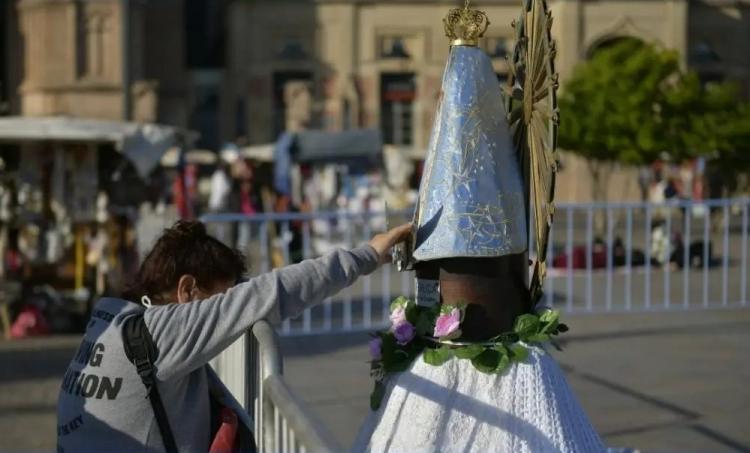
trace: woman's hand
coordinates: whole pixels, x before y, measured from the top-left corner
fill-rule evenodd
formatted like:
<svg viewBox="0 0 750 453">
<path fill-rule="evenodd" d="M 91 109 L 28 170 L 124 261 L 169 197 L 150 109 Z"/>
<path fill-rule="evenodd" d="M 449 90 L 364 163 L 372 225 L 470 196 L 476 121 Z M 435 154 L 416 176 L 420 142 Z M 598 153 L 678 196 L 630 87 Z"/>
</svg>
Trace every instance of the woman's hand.
<svg viewBox="0 0 750 453">
<path fill-rule="evenodd" d="M 390 257 L 389 250 L 395 245 L 406 240 L 411 233 L 412 227 L 412 223 L 407 223 L 394 228 L 384 233 L 377 234 L 369 241 L 369 245 L 376 251 L 379 257 L 379 264 L 383 264 L 390 261 Z"/>
</svg>

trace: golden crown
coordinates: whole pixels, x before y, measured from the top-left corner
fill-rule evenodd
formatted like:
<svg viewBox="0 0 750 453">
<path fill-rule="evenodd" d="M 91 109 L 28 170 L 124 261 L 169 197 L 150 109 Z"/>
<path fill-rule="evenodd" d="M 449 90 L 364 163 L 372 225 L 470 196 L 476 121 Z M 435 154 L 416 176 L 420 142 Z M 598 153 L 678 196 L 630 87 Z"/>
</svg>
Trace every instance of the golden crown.
<svg viewBox="0 0 750 453">
<path fill-rule="evenodd" d="M 490 24 L 487 15 L 482 11 L 471 9 L 469 7 L 470 0 L 466 0 L 463 7 L 450 10 L 448 14 L 443 20 L 446 35 L 451 39 L 451 45 L 456 46 L 478 46 L 479 40 L 484 34 Z"/>
</svg>

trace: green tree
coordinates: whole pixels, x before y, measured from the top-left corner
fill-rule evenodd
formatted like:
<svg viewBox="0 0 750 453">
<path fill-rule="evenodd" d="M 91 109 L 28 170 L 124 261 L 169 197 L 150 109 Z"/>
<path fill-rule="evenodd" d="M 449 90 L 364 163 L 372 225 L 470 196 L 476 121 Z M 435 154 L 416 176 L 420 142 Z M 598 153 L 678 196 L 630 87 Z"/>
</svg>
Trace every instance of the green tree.
<svg viewBox="0 0 750 453">
<path fill-rule="evenodd" d="M 670 114 L 669 134 L 678 138 L 680 146 L 695 155 L 704 155 L 710 158 L 708 171 L 718 175 L 722 187 L 717 188 L 722 192 L 713 195 L 727 196 L 734 187 L 739 175 L 750 171 L 750 103 L 739 101 L 741 95 L 739 87 L 734 83 L 712 83 L 703 88 L 696 74 L 688 73 L 681 81 L 680 90 L 673 91 L 668 98 L 668 108 L 672 110 Z"/>
<path fill-rule="evenodd" d="M 559 139 L 560 147 L 585 157 L 591 174 L 594 199 L 601 200 L 606 191 L 609 175 L 615 163 L 640 165 L 652 162 L 665 152 L 674 162 L 698 155 L 712 156 L 723 165 L 733 168 L 749 168 L 750 106 L 740 103 L 737 88 L 731 84 L 713 84 L 703 88 L 696 73 L 681 71 L 678 53 L 668 50 L 662 50 L 634 39 L 623 39 L 606 48 L 597 51 L 589 61 L 578 66 L 570 80 L 564 85 L 559 101 L 561 116 Z"/>
</svg>

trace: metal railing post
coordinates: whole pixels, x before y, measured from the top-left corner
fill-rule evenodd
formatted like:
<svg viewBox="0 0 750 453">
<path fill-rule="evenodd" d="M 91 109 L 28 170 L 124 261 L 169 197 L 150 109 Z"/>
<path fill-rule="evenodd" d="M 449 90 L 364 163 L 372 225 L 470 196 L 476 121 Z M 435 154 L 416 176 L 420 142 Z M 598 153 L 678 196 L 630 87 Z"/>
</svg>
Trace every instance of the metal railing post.
<svg viewBox="0 0 750 453">
<path fill-rule="evenodd" d="M 281 233 L 277 239 L 278 243 L 282 244 L 282 254 L 285 266 L 291 264 L 291 257 L 290 250 L 291 240 L 289 239 L 291 234 L 290 226 L 290 222 L 288 220 L 282 222 Z M 291 329 L 291 323 L 290 319 L 286 319 L 283 321 L 282 328 L 283 332 L 286 334 L 290 333 Z"/>
<path fill-rule="evenodd" d="M 283 363 L 277 334 L 271 325 L 264 321 L 260 321 L 253 326 L 252 333 L 258 344 L 258 365 L 260 389 L 260 404 L 262 408 L 260 432 L 255 436 L 262 441 L 263 451 L 277 451 L 278 444 L 271 428 L 276 428 L 276 419 L 278 412 L 269 398 L 265 389 L 265 383 L 269 376 L 283 374 Z"/>
<path fill-rule="evenodd" d="M 323 305 L 324 316 L 323 325 L 323 331 L 330 331 L 332 327 L 332 299 L 329 297 L 324 300 Z M 331 244 L 332 236 L 331 231 L 333 227 L 332 222 L 333 221 L 329 221 L 329 226 L 326 231 L 326 240 L 327 244 Z"/>
<path fill-rule="evenodd" d="M 303 243 L 303 259 L 308 259 L 312 258 L 311 247 L 311 241 L 310 232 L 312 220 L 303 222 L 303 237 L 302 235 Z M 311 333 L 311 324 L 312 320 L 311 307 L 306 307 L 303 313 L 303 333 Z"/>
<path fill-rule="evenodd" d="M 607 228 L 606 251 L 606 299 L 605 297 L 606 305 L 606 311 L 610 311 L 612 307 L 613 279 L 614 266 L 613 247 L 613 241 L 614 243 L 613 234 L 614 224 L 612 208 L 606 208 L 607 218 Z"/>
<path fill-rule="evenodd" d="M 644 303 L 646 310 L 650 309 L 651 301 L 651 277 L 652 231 L 653 227 L 652 222 L 652 207 L 651 203 L 646 205 L 645 235 L 645 260 L 644 267 L 645 265 L 644 286 Z"/>
<path fill-rule="evenodd" d="M 573 207 L 567 207 L 566 224 L 567 228 L 566 243 L 566 264 L 567 298 L 566 305 L 568 313 L 573 311 L 573 262 Z"/>
<path fill-rule="evenodd" d="M 547 249 L 547 267 L 548 271 L 546 283 L 547 284 L 546 293 L 546 304 L 550 307 L 552 307 L 554 303 L 554 286 L 555 279 L 554 275 L 550 275 L 549 270 L 553 267 L 554 261 L 554 222 L 549 231 Z"/>
<path fill-rule="evenodd" d="M 684 245 L 683 256 L 683 308 L 688 309 L 690 302 L 690 291 L 689 289 L 690 273 L 692 266 L 690 252 L 693 204 L 689 203 L 684 206 L 684 220 L 683 241 Z"/>
<path fill-rule="evenodd" d="M 260 384 L 260 404 L 262 408 L 261 418 L 256 436 L 259 443 L 259 452 L 281 452 L 296 451 L 298 446 L 304 445 L 311 451 L 337 451 L 342 450 L 333 437 L 289 388 L 283 377 L 283 364 L 278 334 L 268 322 L 260 321 L 252 327 L 252 335 L 258 343 L 258 364 L 257 371 Z"/>
<path fill-rule="evenodd" d="M 625 275 L 626 279 L 625 288 L 625 310 L 630 312 L 632 304 L 631 298 L 632 292 L 632 253 L 633 231 L 633 208 L 628 206 L 626 216 L 626 241 L 625 245 L 626 249 L 626 268 Z"/>
<path fill-rule="evenodd" d="M 371 289 L 371 275 L 362 276 L 363 282 L 363 328 L 368 329 L 372 328 L 372 312 Z M 370 227 L 371 218 L 369 212 L 364 213 L 363 242 L 369 240 L 371 233 L 371 225 Z"/>
<path fill-rule="evenodd" d="M 389 321 L 390 305 L 391 293 L 390 295 L 391 265 L 389 264 L 385 264 L 380 268 L 381 278 L 381 305 L 382 303 L 381 312 L 381 324 L 385 325 Z"/>
<path fill-rule="evenodd" d="M 722 306 L 728 306 L 728 279 L 729 257 L 729 225 L 730 221 L 729 212 L 729 204 L 725 203 L 723 206 L 723 242 L 722 277 L 722 291 L 721 295 L 722 301 Z"/>
<path fill-rule="evenodd" d="M 350 330 L 352 326 L 352 308 L 353 302 L 351 286 L 343 290 L 344 294 L 343 319 L 343 325 L 339 327 L 346 331 Z M 355 226 L 353 221 L 349 223 L 349 228 L 347 228 L 345 241 L 346 247 L 352 247 L 353 243 L 353 230 Z"/>
<path fill-rule="evenodd" d="M 663 299 L 663 304 L 664 308 L 669 308 L 671 295 L 670 293 L 671 289 L 670 285 L 671 283 L 670 279 L 671 275 L 671 263 L 672 249 L 674 244 L 672 232 L 672 212 L 673 206 L 669 205 L 667 207 L 666 214 L 665 235 L 666 233 L 668 247 L 667 248 L 666 258 L 664 259 L 663 268 L 663 292 L 664 290 Z"/>
<path fill-rule="evenodd" d="M 585 298 L 586 304 L 586 311 L 590 312 L 593 308 L 593 239 L 593 207 L 589 206 L 586 212 L 586 290 Z"/>
<path fill-rule="evenodd" d="M 740 290 L 740 302 L 743 306 L 748 303 L 747 296 L 747 275 L 748 271 L 747 267 L 748 255 L 748 235 L 750 235 L 750 226 L 748 223 L 748 208 L 750 204 L 750 199 L 744 199 L 742 205 L 741 239 L 741 270 L 740 277 L 741 275 Z"/>
<path fill-rule="evenodd" d="M 703 306 L 708 308 L 709 300 L 709 285 L 708 272 L 710 261 L 710 251 L 709 247 L 710 243 L 710 230 L 711 206 L 706 203 L 706 210 L 704 214 L 703 252 Z"/>
</svg>

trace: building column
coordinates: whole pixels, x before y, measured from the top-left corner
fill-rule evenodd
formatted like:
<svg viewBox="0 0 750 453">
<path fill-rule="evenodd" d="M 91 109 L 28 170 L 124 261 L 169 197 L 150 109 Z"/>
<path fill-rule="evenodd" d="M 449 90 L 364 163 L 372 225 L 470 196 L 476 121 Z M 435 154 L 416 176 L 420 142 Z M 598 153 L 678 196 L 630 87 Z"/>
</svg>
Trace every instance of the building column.
<svg viewBox="0 0 750 453">
<path fill-rule="evenodd" d="M 681 67 L 684 71 L 687 67 L 689 53 L 688 44 L 688 20 L 689 22 L 688 9 L 689 5 L 687 0 L 668 0 L 667 6 L 668 28 L 666 36 L 668 40 L 668 45 L 679 53 Z"/>
<path fill-rule="evenodd" d="M 582 42 L 583 38 L 583 9 L 581 0 L 562 0 L 552 4 L 551 8 L 553 15 L 552 35 L 557 45 L 556 68 L 560 75 L 560 80 L 564 81 L 571 75 L 576 64 L 584 58 Z"/>
</svg>

